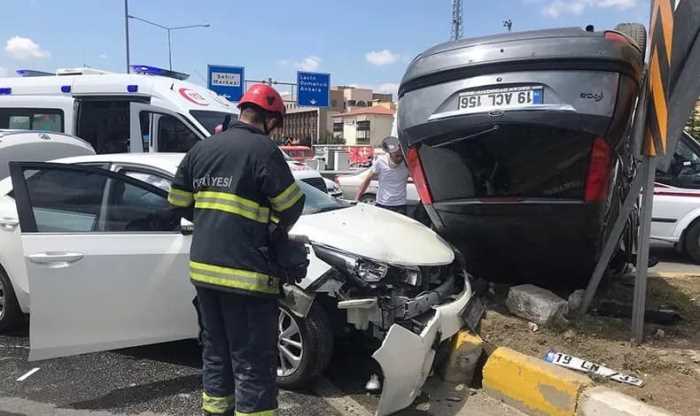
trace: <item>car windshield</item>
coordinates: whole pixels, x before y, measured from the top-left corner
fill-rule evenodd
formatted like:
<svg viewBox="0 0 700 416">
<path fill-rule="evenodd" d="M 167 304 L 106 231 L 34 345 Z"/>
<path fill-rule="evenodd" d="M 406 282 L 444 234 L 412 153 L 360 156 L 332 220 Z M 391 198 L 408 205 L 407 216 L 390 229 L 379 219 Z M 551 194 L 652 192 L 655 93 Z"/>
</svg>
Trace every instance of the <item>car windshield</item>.
<svg viewBox="0 0 700 416">
<path fill-rule="evenodd" d="M 310 215 L 349 207 L 350 204 L 334 198 L 312 186 L 302 181 L 297 181 L 297 183 L 305 195 L 305 202 L 302 216 L 303 215 Z"/>
<path fill-rule="evenodd" d="M 193 110 L 190 112 L 195 119 L 201 124 L 205 127 L 210 134 L 214 134 L 215 128 L 219 125 L 224 123 L 226 117 L 231 117 L 230 121 L 233 121 L 237 119 L 237 115 L 232 113 L 211 111 Z"/>
</svg>

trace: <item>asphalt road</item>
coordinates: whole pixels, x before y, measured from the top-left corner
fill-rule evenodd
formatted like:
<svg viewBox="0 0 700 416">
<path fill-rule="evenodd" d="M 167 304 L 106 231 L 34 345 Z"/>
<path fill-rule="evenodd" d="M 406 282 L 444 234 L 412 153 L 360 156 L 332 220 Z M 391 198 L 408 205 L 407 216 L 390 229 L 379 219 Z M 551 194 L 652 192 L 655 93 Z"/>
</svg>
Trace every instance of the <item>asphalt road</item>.
<svg viewBox="0 0 700 416">
<path fill-rule="evenodd" d="M 200 376 L 201 361 L 199 348 L 194 341 L 185 341 L 29 363 L 27 359 L 29 348 L 28 331 L 26 327 L 16 332 L 0 336 L 0 416 L 110 416 L 124 414 L 143 416 L 186 416 L 199 415 L 201 385 Z M 356 343 L 348 342 L 338 346 L 326 377 L 306 391 L 281 391 L 280 396 L 280 415 L 285 416 L 301 415 L 356 416 L 371 416 L 376 406 L 379 396 L 367 394 L 363 386 L 372 368 L 369 351 Z M 490 416 L 523 416 L 519 413 L 486 396 L 483 392 L 463 386 L 443 383 L 436 378 L 431 378 L 425 388 L 425 394 L 410 408 L 400 412 L 397 416 L 459 416 L 476 414 Z M 654 245 L 651 252 L 662 261 L 650 271 L 680 273 L 700 273 L 700 267 L 667 246 Z M 16 380 L 37 366 L 39 370 L 21 382 Z"/>
<path fill-rule="evenodd" d="M 141 416 L 186 416 L 199 415 L 201 387 L 200 376 L 200 350 L 194 341 L 184 341 L 34 362 L 27 362 L 29 347 L 27 328 L 0 336 L 0 416 L 109 416 L 125 414 Z M 366 351 L 346 344 L 338 347 L 327 376 L 307 391 L 280 391 L 280 416 L 371 416 L 376 406 L 379 396 L 366 394 L 364 384 L 372 363 Z M 421 399 L 411 408 L 401 412 L 398 416 L 452 416 L 472 414 L 491 416 L 522 416 L 522 414 L 503 405 L 480 392 L 464 386 L 445 384 L 432 377 Z M 40 369 L 22 381 L 16 380 L 34 368 Z"/>
<path fill-rule="evenodd" d="M 649 253 L 656 256 L 661 261 L 656 266 L 650 269 L 651 272 L 684 273 L 696 273 L 700 276 L 700 265 L 694 263 L 684 254 L 679 253 L 672 247 L 674 246 L 661 243 L 653 243 Z"/>
</svg>

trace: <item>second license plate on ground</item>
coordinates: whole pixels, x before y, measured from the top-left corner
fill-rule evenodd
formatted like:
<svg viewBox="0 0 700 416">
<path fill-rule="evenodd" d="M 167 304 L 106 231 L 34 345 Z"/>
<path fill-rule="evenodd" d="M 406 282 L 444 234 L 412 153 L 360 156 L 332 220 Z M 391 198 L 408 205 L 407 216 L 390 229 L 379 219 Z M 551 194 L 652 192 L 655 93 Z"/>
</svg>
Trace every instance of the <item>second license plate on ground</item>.
<svg viewBox="0 0 700 416">
<path fill-rule="evenodd" d="M 491 108 L 497 108 L 519 106 L 543 104 L 543 87 L 525 86 L 520 87 L 515 87 L 495 89 L 472 91 L 466 92 L 459 95 L 458 104 L 458 110 L 468 109 Z"/>
</svg>

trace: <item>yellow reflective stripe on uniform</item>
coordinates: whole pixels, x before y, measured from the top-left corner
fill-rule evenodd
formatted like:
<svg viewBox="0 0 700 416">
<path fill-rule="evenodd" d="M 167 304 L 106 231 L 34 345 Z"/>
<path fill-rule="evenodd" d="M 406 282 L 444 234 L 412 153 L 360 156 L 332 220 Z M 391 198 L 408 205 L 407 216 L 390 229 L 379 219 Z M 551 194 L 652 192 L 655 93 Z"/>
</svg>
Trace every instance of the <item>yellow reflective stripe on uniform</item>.
<svg viewBox="0 0 700 416">
<path fill-rule="evenodd" d="M 275 410 L 269 410 L 250 413 L 248 413 L 237 411 L 235 412 L 235 416 L 274 416 L 278 415 L 278 413 L 277 409 L 273 409 Z"/>
<path fill-rule="evenodd" d="M 251 220 L 263 223 L 268 223 L 270 212 L 268 208 L 262 207 L 256 202 L 229 193 L 206 191 L 202 191 L 194 194 L 195 204 L 195 208 L 202 209 L 210 209 L 217 210 L 241 216 Z"/>
<path fill-rule="evenodd" d="M 261 273 L 245 270 L 212 265 L 191 261 L 190 262 L 191 279 L 195 281 L 219 286 L 269 294 L 279 294 L 279 281 L 277 278 Z"/>
<path fill-rule="evenodd" d="M 296 183 L 292 183 L 288 188 L 283 191 L 278 195 L 270 199 L 273 210 L 281 212 L 289 208 L 295 204 L 303 195 L 301 190 Z"/>
<path fill-rule="evenodd" d="M 222 414 L 230 410 L 234 407 L 234 395 L 224 396 L 226 397 L 220 397 L 209 395 L 205 392 L 203 392 L 202 399 L 202 409 L 207 412 L 215 414 Z"/>
<path fill-rule="evenodd" d="M 171 186 L 169 191 L 168 198 L 169 203 L 175 206 L 182 207 L 187 207 L 191 205 L 193 201 L 193 193 L 189 192 L 178 189 Z"/>
<path fill-rule="evenodd" d="M 237 411 L 235 412 L 235 416 L 276 416 L 278 413 L 277 409 L 272 410 L 260 411 L 256 412 L 248 413 Z"/>
</svg>

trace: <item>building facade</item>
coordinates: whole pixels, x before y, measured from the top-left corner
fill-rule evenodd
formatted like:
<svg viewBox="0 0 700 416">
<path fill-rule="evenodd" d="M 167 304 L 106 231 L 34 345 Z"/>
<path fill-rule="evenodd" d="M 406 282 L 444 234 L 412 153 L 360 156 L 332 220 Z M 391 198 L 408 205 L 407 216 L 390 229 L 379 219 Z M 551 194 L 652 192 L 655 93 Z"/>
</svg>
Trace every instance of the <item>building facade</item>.
<svg viewBox="0 0 700 416">
<path fill-rule="evenodd" d="M 370 145 L 374 147 L 381 147 L 382 140 L 391 134 L 394 118 L 394 111 L 388 108 L 381 106 L 358 108 L 346 113 L 340 113 L 333 116 L 333 136 L 336 140 L 343 139 L 347 145 Z"/>
<path fill-rule="evenodd" d="M 380 141 L 390 133 L 396 107 L 392 100 L 392 94 L 375 93 L 370 89 L 348 86 L 331 87 L 329 108 L 305 107 L 299 107 L 293 99 L 285 103 L 286 114 L 283 128 L 274 132 L 273 139 L 279 143 L 290 143 L 304 145 L 339 143 L 344 139 L 346 144 L 370 144 L 375 136 L 383 134 L 389 124 L 388 132 L 381 137 Z M 349 123 L 347 131 L 343 128 L 338 132 L 338 125 L 334 123 L 337 117 L 344 115 L 351 116 L 347 120 L 340 123 Z M 371 110 L 369 114 L 364 110 Z M 357 120 L 354 115 L 359 116 Z"/>
</svg>

